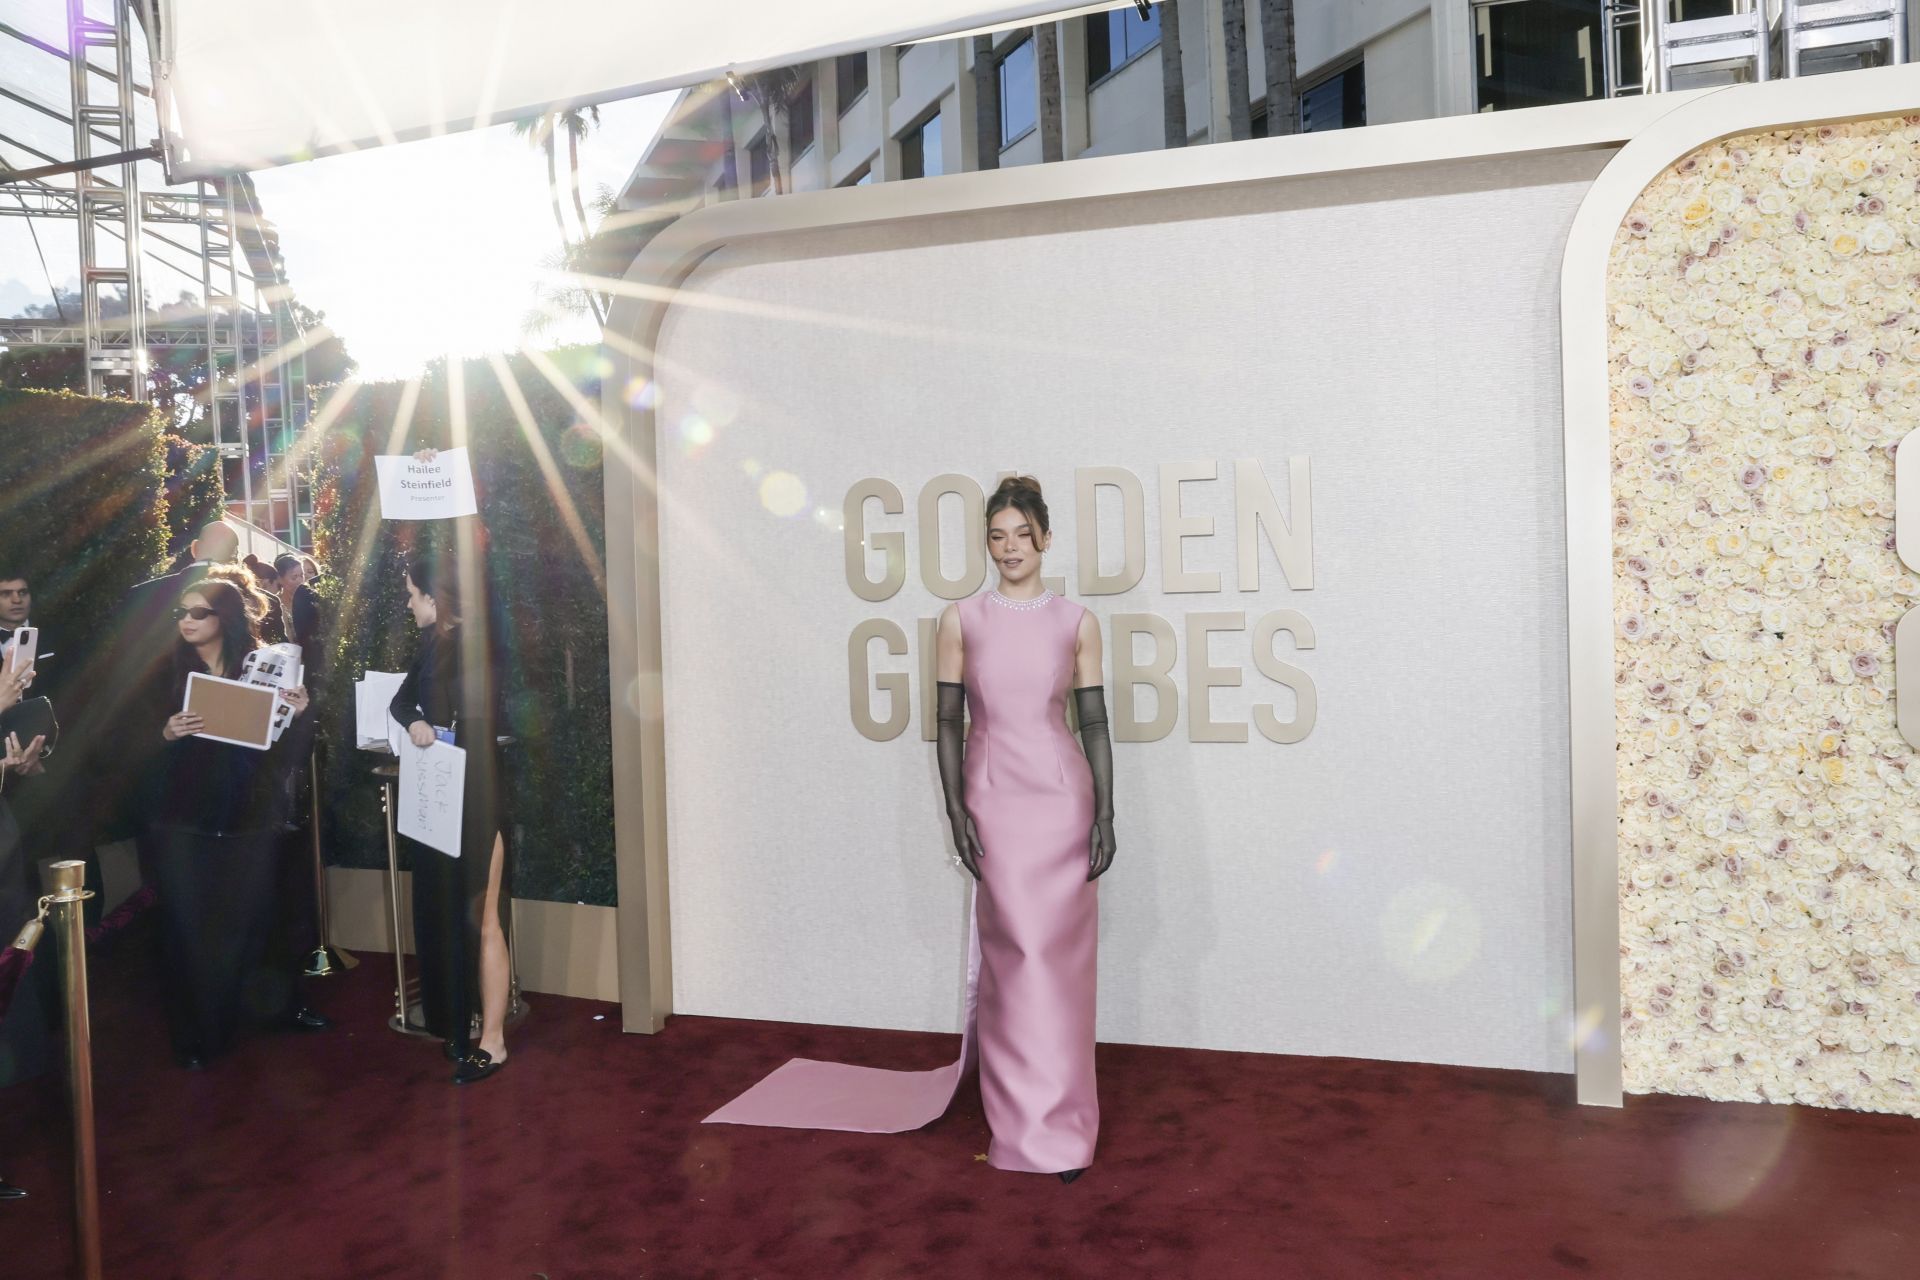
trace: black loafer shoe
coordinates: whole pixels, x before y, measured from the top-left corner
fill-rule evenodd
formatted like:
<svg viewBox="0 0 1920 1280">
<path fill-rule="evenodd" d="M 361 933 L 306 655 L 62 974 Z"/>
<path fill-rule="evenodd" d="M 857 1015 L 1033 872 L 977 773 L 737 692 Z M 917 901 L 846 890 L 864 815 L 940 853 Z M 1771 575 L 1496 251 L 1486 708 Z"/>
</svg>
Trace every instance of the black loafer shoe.
<svg viewBox="0 0 1920 1280">
<path fill-rule="evenodd" d="M 314 1032 L 329 1029 L 333 1024 L 332 1020 L 324 1015 L 305 1007 L 301 1007 L 292 1016 L 289 1022 L 289 1029 L 299 1032 Z"/>
<path fill-rule="evenodd" d="M 4 1182 L 0 1180 L 0 1201 L 18 1200 L 27 1197 L 28 1193 L 23 1189 Z"/>
<path fill-rule="evenodd" d="M 485 1051 L 476 1049 L 457 1064 L 453 1079 L 454 1084 L 466 1084 L 483 1080 L 495 1074 L 506 1065 L 505 1060 L 495 1060 Z"/>
</svg>

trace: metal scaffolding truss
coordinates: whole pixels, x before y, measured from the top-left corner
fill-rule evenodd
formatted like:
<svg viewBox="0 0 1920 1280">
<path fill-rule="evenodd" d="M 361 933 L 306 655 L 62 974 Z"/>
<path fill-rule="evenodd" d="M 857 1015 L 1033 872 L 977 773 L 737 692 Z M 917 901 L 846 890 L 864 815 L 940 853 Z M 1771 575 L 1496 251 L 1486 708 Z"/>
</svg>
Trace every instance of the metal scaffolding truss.
<svg viewBox="0 0 1920 1280">
<path fill-rule="evenodd" d="M 65 224 L 76 237 L 80 314 L 68 315 L 55 296 L 56 317 L 0 317 L 0 345 L 80 348 L 89 394 L 149 399 L 149 362 L 153 352 L 193 350 L 201 356 L 207 379 L 194 396 L 207 407 L 205 441 L 218 448 L 231 512 L 294 546 L 311 545 L 311 460 L 298 447 L 309 417 L 304 334 L 271 226 L 262 216 L 252 184 L 244 175 L 171 186 L 147 149 L 158 135 L 145 41 L 154 21 L 151 0 L 5 0 L 0 5 L 0 61 L 10 72 L 0 87 L 0 217 L 28 220 L 39 248 L 41 226 Z M 197 291 L 197 303 L 152 309 L 153 286 L 165 279 Z"/>
</svg>

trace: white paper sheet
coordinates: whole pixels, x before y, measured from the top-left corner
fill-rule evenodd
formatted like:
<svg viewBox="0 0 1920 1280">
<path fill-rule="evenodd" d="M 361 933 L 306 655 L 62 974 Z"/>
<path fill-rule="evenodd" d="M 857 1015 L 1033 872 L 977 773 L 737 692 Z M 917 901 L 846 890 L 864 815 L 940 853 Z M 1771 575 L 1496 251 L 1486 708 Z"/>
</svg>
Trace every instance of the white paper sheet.
<svg viewBox="0 0 1920 1280">
<path fill-rule="evenodd" d="M 440 451 L 431 462 L 422 462 L 409 455 L 384 455 L 375 457 L 382 520 L 426 520 L 451 518 L 477 514 L 477 505 L 468 451 L 465 447 Z"/>
<path fill-rule="evenodd" d="M 355 683 L 356 743 L 361 749 L 378 749 L 384 747 L 393 750 L 392 743 L 400 730 L 389 713 L 391 701 L 405 679 L 405 674 L 369 670 Z"/>
<path fill-rule="evenodd" d="M 437 741 L 424 749 L 402 740 L 399 755 L 397 831 L 451 857 L 459 857 L 466 753 L 463 749 Z"/>
</svg>

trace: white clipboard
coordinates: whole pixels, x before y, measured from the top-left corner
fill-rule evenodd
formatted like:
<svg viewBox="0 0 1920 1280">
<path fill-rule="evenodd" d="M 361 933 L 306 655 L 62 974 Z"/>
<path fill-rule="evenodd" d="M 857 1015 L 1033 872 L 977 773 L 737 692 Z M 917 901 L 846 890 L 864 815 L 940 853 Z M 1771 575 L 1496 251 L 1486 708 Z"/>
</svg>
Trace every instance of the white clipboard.
<svg viewBox="0 0 1920 1280">
<path fill-rule="evenodd" d="M 278 692 L 273 688 L 192 671 L 189 675 L 181 711 L 202 716 L 207 727 L 193 736 L 263 751 L 272 746 L 274 715 Z"/>
</svg>

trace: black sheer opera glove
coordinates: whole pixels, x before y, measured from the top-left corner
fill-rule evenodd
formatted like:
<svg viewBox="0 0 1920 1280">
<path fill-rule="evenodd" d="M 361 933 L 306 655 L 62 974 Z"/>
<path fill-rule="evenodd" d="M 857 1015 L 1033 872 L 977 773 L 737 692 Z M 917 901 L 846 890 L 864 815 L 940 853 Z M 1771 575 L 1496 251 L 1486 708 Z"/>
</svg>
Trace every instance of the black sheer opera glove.
<svg viewBox="0 0 1920 1280">
<path fill-rule="evenodd" d="M 941 681 L 937 687 L 937 756 L 946 809 L 956 850 L 961 863 L 976 880 L 980 879 L 979 860 L 983 855 L 975 824 L 964 803 L 963 765 L 965 746 L 965 689 L 963 684 Z"/>
<path fill-rule="evenodd" d="M 1090 865 L 1087 880 L 1095 880 L 1111 867 L 1117 848 L 1113 825 L 1113 767 L 1103 686 L 1090 686 L 1073 690 L 1083 749 L 1092 775 L 1094 798 L 1094 824 L 1090 832 Z"/>
</svg>

